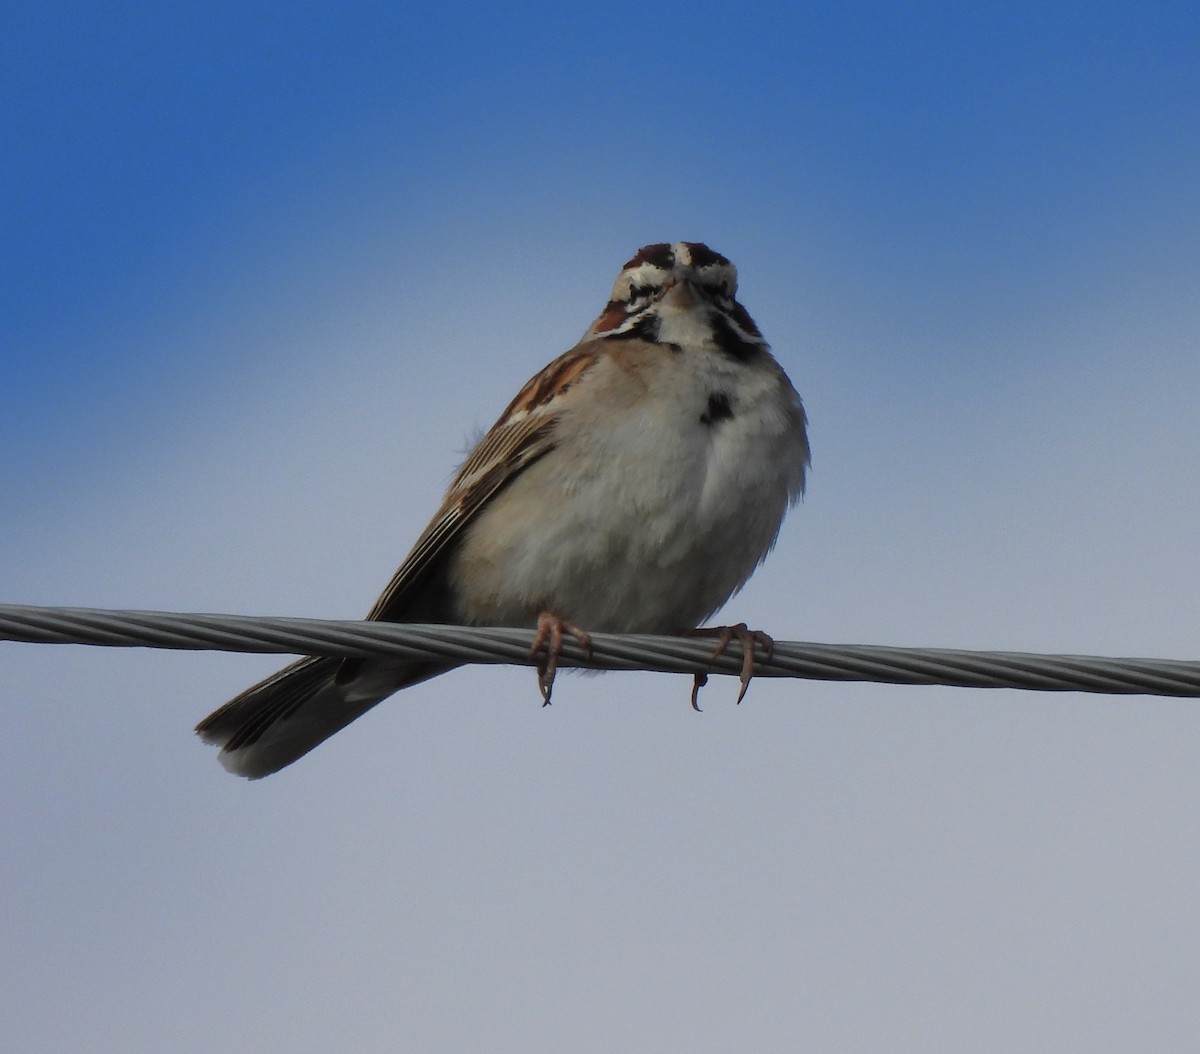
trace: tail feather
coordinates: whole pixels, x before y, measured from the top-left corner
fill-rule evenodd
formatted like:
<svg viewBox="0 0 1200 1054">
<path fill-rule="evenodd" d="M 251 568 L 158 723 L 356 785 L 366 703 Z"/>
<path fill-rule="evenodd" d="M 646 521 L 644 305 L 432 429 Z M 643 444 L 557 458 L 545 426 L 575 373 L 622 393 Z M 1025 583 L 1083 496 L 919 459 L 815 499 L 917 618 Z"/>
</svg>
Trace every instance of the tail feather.
<svg viewBox="0 0 1200 1054">
<path fill-rule="evenodd" d="M 269 775 L 298 759 L 396 691 L 447 671 L 451 667 L 429 663 L 399 663 L 363 662 L 351 680 L 339 680 L 340 658 L 304 658 L 246 690 L 197 724 L 196 733 L 206 742 L 221 747 L 219 759 L 227 771 L 253 779 Z"/>
</svg>

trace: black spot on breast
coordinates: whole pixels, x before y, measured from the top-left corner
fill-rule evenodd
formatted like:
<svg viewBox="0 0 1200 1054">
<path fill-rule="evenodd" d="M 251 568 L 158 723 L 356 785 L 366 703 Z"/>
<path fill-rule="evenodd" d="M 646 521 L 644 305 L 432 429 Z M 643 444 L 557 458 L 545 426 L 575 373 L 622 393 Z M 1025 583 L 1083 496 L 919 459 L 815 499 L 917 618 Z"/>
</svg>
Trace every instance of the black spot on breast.
<svg viewBox="0 0 1200 1054">
<path fill-rule="evenodd" d="M 728 394 L 715 392 L 708 396 L 706 409 L 700 416 L 700 422 L 705 425 L 712 426 L 723 420 L 733 419 L 733 412 L 731 402 Z"/>
</svg>

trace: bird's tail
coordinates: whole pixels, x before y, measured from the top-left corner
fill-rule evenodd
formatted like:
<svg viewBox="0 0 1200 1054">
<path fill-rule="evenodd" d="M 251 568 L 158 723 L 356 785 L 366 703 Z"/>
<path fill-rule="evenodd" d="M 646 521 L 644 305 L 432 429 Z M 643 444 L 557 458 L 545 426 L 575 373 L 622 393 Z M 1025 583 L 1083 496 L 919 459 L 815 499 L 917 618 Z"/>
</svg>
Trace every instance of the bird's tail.
<svg viewBox="0 0 1200 1054">
<path fill-rule="evenodd" d="M 253 779 L 264 777 L 292 763 L 396 691 L 442 673 L 452 667 L 428 663 L 385 663 L 369 660 L 353 664 L 354 676 L 346 678 L 342 659 L 306 657 L 248 689 L 198 723 L 195 731 L 203 740 L 221 748 L 219 759 L 227 771 Z"/>
</svg>

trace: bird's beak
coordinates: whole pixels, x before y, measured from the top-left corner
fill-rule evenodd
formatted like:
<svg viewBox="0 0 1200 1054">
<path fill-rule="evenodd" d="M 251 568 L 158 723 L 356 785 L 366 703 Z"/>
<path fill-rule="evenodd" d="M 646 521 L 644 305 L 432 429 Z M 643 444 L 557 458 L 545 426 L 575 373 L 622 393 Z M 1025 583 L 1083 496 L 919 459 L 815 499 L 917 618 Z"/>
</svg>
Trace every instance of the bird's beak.
<svg viewBox="0 0 1200 1054">
<path fill-rule="evenodd" d="M 662 302 L 676 307 L 687 308 L 694 306 L 697 301 L 696 291 L 688 279 L 677 274 L 672 274 L 667 280 Z"/>
</svg>

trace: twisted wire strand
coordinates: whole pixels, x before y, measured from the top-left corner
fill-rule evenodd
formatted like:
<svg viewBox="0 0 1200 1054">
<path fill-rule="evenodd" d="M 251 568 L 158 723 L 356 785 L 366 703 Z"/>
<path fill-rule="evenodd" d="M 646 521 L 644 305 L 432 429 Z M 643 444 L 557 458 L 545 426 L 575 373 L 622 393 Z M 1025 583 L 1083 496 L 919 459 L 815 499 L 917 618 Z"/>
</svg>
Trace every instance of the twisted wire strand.
<svg viewBox="0 0 1200 1054">
<path fill-rule="evenodd" d="M 443 660 L 450 662 L 531 665 L 532 630 L 277 617 L 261 617 L 0 604 L 0 641 L 308 655 Z M 757 656 L 754 676 L 908 684 L 1200 697 L 1200 662 L 1190 661 L 858 645 L 841 645 L 776 641 L 771 657 Z M 724 655 L 713 661 L 713 641 L 696 638 L 594 633 L 590 660 L 575 641 L 566 639 L 559 666 L 596 669 L 738 674 L 741 669 L 741 649 L 735 638 Z"/>
</svg>

